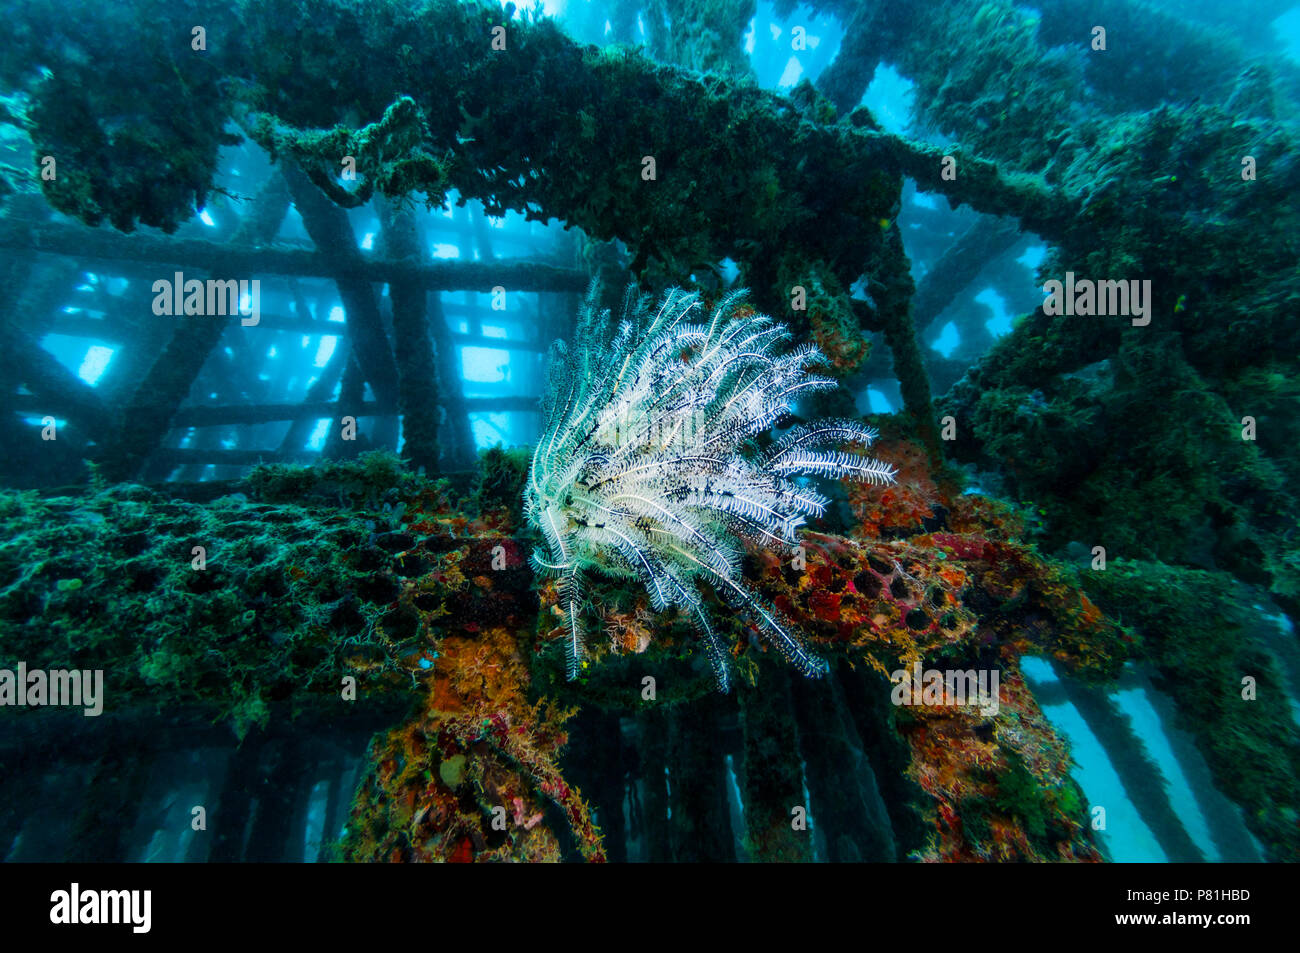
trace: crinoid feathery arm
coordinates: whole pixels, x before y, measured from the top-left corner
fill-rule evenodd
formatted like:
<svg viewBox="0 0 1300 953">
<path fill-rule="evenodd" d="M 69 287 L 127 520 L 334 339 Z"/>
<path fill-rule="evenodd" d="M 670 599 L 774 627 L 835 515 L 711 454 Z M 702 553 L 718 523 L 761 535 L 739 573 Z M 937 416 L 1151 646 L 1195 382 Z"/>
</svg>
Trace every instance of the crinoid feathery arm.
<svg viewBox="0 0 1300 953">
<path fill-rule="evenodd" d="M 806 649 L 794 628 L 748 586 L 739 568 L 744 543 L 791 545 L 806 516 L 822 514 L 827 499 L 794 478 L 808 476 L 890 484 L 897 474 L 889 464 L 837 448 L 873 442 L 877 431 L 853 420 L 825 420 L 797 427 L 760 452 L 753 441 L 791 412 L 793 401 L 806 392 L 836 386 L 834 381 L 808 371 L 826 359 L 811 344 L 783 351 L 790 334 L 778 322 L 742 306 L 743 291 L 726 295 L 707 316 L 697 295 L 674 288 L 656 303 L 629 290 L 620 321 L 597 309 L 594 287 L 579 317 L 574 345 L 553 347 L 542 429 L 525 492 L 527 520 L 539 530 L 546 546 L 533 554 L 534 567 L 560 579 L 559 596 L 565 623 L 570 678 L 581 670 L 584 574 L 589 568 L 640 580 L 657 612 L 676 606 L 692 619 L 723 691 L 729 684 L 725 650 L 709 618 L 701 585 L 750 620 L 789 661 L 807 675 L 822 675 L 827 664 Z"/>
</svg>

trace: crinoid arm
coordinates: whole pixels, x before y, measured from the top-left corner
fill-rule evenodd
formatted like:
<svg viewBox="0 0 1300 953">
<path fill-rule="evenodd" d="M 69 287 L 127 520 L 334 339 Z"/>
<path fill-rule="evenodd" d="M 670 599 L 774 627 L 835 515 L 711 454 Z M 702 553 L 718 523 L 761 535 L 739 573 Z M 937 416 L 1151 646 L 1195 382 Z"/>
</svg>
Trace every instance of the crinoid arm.
<svg viewBox="0 0 1300 953">
<path fill-rule="evenodd" d="M 742 292 L 729 293 L 707 312 L 698 295 L 673 288 L 656 301 L 629 288 L 619 320 L 598 307 L 594 285 L 579 317 L 573 346 L 552 348 L 542 434 L 535 450 L 525 493 L 527 519 L 540 532 L 545 546 L 533 555 L 534 568 L 560 579 L 560 607 L 565 619 L 569 675 L 574 678 L 583 666 L 583 578 L 588 570 L 636 578 L 657 612 L 675 607 L 692 620 L 723 691 L 729 684 L 725 649 L 711 621 L 702 586 L 749 619 L 794 666 L 810 677 L 825 673 L 827 664 L 809 651 L 795 628 L 750 588 L 740 569 L 745 546 L 792 546 L 805 519 L 821 515 L 828 501 L 800 477 L 858 480 L 882 486 L 896 480 L 894 466 L 842 448 L 869 446 L 878 434 L 855 420 L 824 420 L 796 427 L 760 452 L 754 441 L 791 414 L 800 396 L 836 386 L 835 380 L 810 372 L 826 360 L 812 344 L 786 349 L 790 336 L 784 326 L 744 305 Z"/>
</svg>

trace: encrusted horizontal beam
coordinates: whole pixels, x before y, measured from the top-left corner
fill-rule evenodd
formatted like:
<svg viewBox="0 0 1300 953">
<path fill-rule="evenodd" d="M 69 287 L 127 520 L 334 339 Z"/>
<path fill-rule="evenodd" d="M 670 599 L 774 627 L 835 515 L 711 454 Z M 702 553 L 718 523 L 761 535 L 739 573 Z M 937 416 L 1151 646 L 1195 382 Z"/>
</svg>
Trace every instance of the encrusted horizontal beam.
<svg viewBox="0 0 1300 953">
<path fill-rule="evenodd" d="M 71 256 L 83 261 L 108 261 L 191 269 L 218 277 L 269 275 L 334 278 L 338 268 L 316 251 L 281 246 L 239 247 L 196 239 L 161 238 L 145 235 L 124 236 L 105 229 L 92 229 L 80 225 L 0 221 L 0 249 L 35 251 Z M 586 289 L 590 280 L 585 272 L 536 261 L 435 261 L 424 264 L 385 260 L 366 252 L 353 270 L 353 276 L 372 282 L 412 281 L 431 291 L 464 291 L 491 292 L 495 287 L 518 292 L 578 292 Z M 160 270 L 159 278 L 173 278 Z"/>
</svg>

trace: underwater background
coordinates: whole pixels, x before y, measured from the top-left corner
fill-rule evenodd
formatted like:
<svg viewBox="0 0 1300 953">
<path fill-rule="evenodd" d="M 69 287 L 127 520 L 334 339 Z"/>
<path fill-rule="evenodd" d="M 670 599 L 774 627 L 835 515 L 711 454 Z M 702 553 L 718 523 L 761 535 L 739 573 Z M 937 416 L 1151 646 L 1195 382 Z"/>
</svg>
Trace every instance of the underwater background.
<svg viewBox="0 0 1300 953">
<path fill-rule="evenodd" d="M 438 0 L 0 0 L 0 856 L 11 861 L 1095 861 L 1293 861 L 1300 858 L 1300 534 L 1300 231 L 1300 5 L 1290 0 L 915 0 L 561 0 L 516 4 Z M 609 341 L 629 283 L 655 300 L 673 287 L 699 292 L 705 317 L 731 290 L 826 357 L 827 387 L 754 430 L 755 453 L 808 420 L 850 420 L 879 431 L 868 452 L 896 474 L 889 485 L 812 477 L 827 503 L 790 548 L 749 543 L 735 572 L 828 671 L 811 678 L 765 639 L 761 618 L 702 588 L 731 679 L 724 693 L 687 613 L 656 608 L 644 582 L 599 546 L 581 598 L 586 655 L 566 656 L 567 595 L 529 556 L 550 537 L 524 498 L 531 471 L 552 441 L 557 338 L 604 374 L 631 352 Z M 899 701 L 900 673 L 997 673 L 994 707 Z M 1047 284 L 1125 282 L 1127 309 L 1105 313 L 1106 291 L 1054 308 Z M 30 673 L 87 672 L 79 702 L 56 704 L 53 673 L 37 694 Z M 590 288 L 600 334 L 580 323 Z"/>
</svg>

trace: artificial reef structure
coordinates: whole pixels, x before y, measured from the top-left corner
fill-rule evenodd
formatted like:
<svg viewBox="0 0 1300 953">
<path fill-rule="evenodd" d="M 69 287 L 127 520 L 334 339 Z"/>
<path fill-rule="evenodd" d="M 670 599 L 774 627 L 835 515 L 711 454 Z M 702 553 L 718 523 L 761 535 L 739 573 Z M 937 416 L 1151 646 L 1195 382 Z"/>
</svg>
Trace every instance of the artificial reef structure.
<svg viewBox="0 0 1300 953">
<path fill-rule="evenodd" d="M 112 689 L 101 721 L 24 711 L 0 747 L 0 842 L 87 860 L 127 857 L 131 831 L 104 822 L 140 803 L 157 768 L 196 750 L 221 752 L 212 837 L 188 841 L 194 859 L 299 858 L 308 763 L 329 763 L 327 821 L 346 823 L 333 855 L 352 860 L 1101 860 L 1092 812 L 1021 665 L 1045 657 L 1109 754 L 1144 821 L 1170 859 L 1203 860 L 1108 691 L 1131 663 L 1158 683 L 1232 810 L 1206 802 L 1222 857 L 1295 860 L 1300 849 L 1300 745 L 1289 696 L 1295 647 L 1260 627 L 1258 605 L 1300 614 L 1296 323 L 1300 168 L 1295 65 L 1138 1 L 1103 4 L 1113 56 L 1093 47 L 1094 3 L 815 1 L 845 32 L 834 62 L 783 97 L 752 82 L 741 47 L 753 2 L 621 1 L 608 16 L 616 41 L 649 23 L 647 47 L 595 46 L 596 23 L 556 23 L 489 3 L 305 0 L 96 3 L 22 0 L 0 54 L 4 284 L 21 291 L 0 301 L 6 464 L 0 506 L 0 667 L 104 668 Z M 566 679 L 558 593 L 527 566 L 533 542 L 520 510 L 528 454 L 475 450 L 436 291 L 501 288 L 554 295 L 540 331 L 564 337 L 590 278 L 658 291 L 688 279 L 708 297 L 722 293 L 727 260 L 756 303 L 828 355 L 843 386 L 809 411 L 858 418 L 852 392 L 872 374 L 896 378 L 902 410 L 873 420 L 897 486 L 842 489 L 839 510 L 805 539 L 801 566 L 756 547 L 745 560 L 745 578 L 795 623 L 832 669 L 817 681 L 788 670 L 738 618 L 723 633 L 736 690 L 722 697 L 686 621 L 650 612 L 643 593 L 611 579 L 590 584 L 603 629 L 579 678 Z M 37 339 L 75 269 L 69 258 L 112 262 L 125 273 L 284 274 L 329 278 L 343 304 L 346 346 L 299 408 L 258 401 L 194 404 L 195 383 L 242 373 L 217 347 L 236 315 L 128 318 L 134 345 L 104 388 L 92 388 L 49 357 Z M 1028 232 L 1049 246 L 1039 272 L 1151 280 L 1153 320 L 1049 314 L 1035 304 L 975 362 L 929 349 L 940 317 L 963 308 L 975 277 L 999 267 Z M 438 205 L 455 198 L 575 229 L 567 261 L 425 261 L 410 200 Z M 892 703 L 891 673 L 914 668 L 999 672 L 997 711 Z M 899 214 L 907 189 L 937 194 L 965 212 L 964 229 L 918 281 L 904 249 Z M 66 843 L 31 839 L 53 764 L 90 766 L 92 786 Z M 914 83 L 919 136 L 890 133 L 858 102 L 886 64 Z M 248 427 L 290 419 L 278 452 L 176 444 L 181 426 Z M 242 143 L 273 163 L 253 196 L 217 183 L 221 150 Z M 333 434 L 321 454 L 302 451 L 314 417 L 373 416 L 369 453 Z M 374 200 L 381 210 L 380 257 L 363 257 L 345 210 Z M 233 210 L 224 242 L 187 235 L 186 222 L 219 198 Z M 274 241 L 292 205 L 312 247 Z M 23 419 L 35 413 L 67 421 L 52 447 Z M 229 479 L 194 480 L 195 468 L 216 461 Z M 1286 5 L 1257 0 L 1259 18 Z"/>
</svg>

